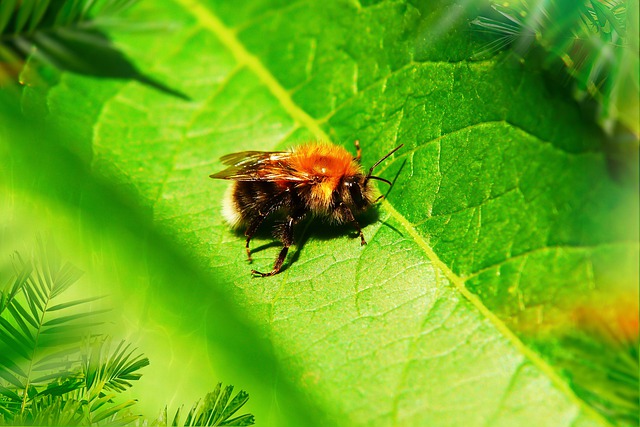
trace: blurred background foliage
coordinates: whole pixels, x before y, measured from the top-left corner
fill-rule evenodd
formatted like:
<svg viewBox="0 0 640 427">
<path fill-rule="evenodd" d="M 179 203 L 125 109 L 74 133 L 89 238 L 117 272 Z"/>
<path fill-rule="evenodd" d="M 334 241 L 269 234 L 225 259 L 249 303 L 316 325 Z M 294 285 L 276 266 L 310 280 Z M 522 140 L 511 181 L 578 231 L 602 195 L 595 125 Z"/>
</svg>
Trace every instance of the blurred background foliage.
<svg viewBox="0 0 640 427">
<path fill-rule="evenodd" d="M 33 257 L 26 260 L 18 253 L 14 254 L 14 274 L 7 278 L 5 288 L 0 291 L 0 376 L 4 382 L 0 386 L 0 425 L 126 425 L 152 422 L 133 412 L 137 399 L 123 399 L 119 396 L 141 378 L 140 369 L 149 365 L 149 360 L 122 340 L 114 347 L 110 337 L 100 332 L 105 320 L 100 317 L 111 310 L 90 305 L 103 297 L 88 297 L 78 300 L 65 300 L 64 295 L 82 276 L 82 272 L 68 262 L 62 263 L 55 247 L 38 240 Z M 248 394 L 242 390 L 231 399 L 234 386 L 227 386 L 223 391 L 220 382 L 215 389 L 193 405 L 185 416 L 181 406 L 169 420 L 167 407 L 152 424 L 157 425 L 188 426 L 242 426 L 253 425 L 256 419 L 250 414 L 235 416 L 237 411 L 248 401 Z"/>
<path fill-rule="evenodd" d="M 618 139 L 618 143 L 637 142 L 640 131 L 638 121 L 640 115 L 638 77 L 640 71 L 638 63 L 638 2 L 618 1 L 533 1 L 491 3 L 492 11 L 473 20 L 472 26 L 494 38 L 479 55 L 494 53 L 503 49 L 510 49 L 521 58 L 528 56 L 542 56 L 546 70 L 558 73 L 564 69 L 568 75 L 567 82 L 571 81 L 576 98 L 594 105 L 595 116 L 608 134 Z M 536 48 L 544 53 L 536 53 Z"/>
</svg>

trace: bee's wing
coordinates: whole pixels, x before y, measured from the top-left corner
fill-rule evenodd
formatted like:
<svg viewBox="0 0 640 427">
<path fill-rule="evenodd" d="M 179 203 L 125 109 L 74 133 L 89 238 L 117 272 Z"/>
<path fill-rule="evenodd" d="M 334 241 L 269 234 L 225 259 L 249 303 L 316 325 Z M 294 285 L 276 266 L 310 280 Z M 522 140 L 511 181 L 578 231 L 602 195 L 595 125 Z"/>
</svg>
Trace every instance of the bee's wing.
<svg viewBox="0 0 640 427">
<path fill-rule="evenodd" d="M 291 152 L 272 152 L 246 151 L 226 155 L 221 158 L 222 163 L 229 166 L 226 170 L 210 175 L 211 178 L 222 179 L 227 179 L 239 181 L 304 181 L 303 177 L 292 168 L 289 161 L 292 154 Z"/>
<path fill-rule="evenodd" d="M 224 165 L 231 166 L 237 166 L 242 164 L 255 163 L 267 160 L 272 157 L 280 155 L 285 155 L 289 153 L 285 152 L 274 152 L 252 151 L 244 151 L 242 152 L 232 153 L 221 157 L 220 160 Z"/>
</svg>

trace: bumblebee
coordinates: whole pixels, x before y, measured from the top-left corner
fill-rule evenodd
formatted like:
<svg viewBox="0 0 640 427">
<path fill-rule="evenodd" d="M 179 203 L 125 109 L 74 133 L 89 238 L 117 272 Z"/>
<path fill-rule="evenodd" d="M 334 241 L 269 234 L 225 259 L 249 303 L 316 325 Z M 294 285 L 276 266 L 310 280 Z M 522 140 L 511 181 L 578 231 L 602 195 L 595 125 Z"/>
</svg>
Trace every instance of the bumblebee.
<svg viewBox="0 0 640 427">
<path fill-rule="evenodd" d="M 209 176 L 215 179 L 224 179 L 233 181 L 226 194 L 223 203 L 223 216 L 232 227 L 246 227 L 246 253 L 251 263 L 250 241 L 264 220 L 273 214 L 280 212 L 285 216 L 284 221 L 275 225 L 274 236 L 284 244 L 271 271 L 266 274 L 252 269 L 251 274 L 262 277 L 272 276 L 280 272 L 289 248 L 294 243 L 293 227 L 309 214 L 326 219 L 335 224 L 351 223 L 359 234 L 362 246 L 367 243 L 355 214 L 363 212 L 382 197 L 375 198 L 371 180 L 377 180 L 392 185 L 387 179 L 372 175 L 374 168 L 402 147 L 398 146 L 383 157 L 371 167 L 366 176 L 360 164 L 361 148 L 356 140 L 357 155 L 354 157 L 343 147 L 328 143 L 314 142 L 299 146 L 287 151 L 266 152 L 258 151 L 244 151 L 223 156 L 220 161 L 229 167 L 222 171 Z"/>
</svg>

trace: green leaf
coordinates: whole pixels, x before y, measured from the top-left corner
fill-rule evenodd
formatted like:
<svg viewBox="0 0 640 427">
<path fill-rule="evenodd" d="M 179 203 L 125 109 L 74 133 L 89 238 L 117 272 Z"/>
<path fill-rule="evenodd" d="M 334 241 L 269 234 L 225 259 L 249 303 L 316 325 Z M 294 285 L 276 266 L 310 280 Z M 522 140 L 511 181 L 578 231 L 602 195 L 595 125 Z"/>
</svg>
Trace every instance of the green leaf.
<svg viewBox="0 0 640 427">
<path fill-rule="evenodd" d="M 255 419 L 253 415 L 250 415 L 246 414 L 223 422 L 219 425 L 224 426 L 247 426 L 255 424 Z"/>
<path fill-rule="evenodd" d="M 134 405 L 137 401 L 133 400 L 131 401 L 127 401 L 122 403 L 118 405 L 111 406 L 108 408 L 98 413 L 92 417 L 92 422 L 98 422 L 113 416 L 117 414 L 121 411 Z"/>
<path fill-rule="evenodd" d="M 39 360 L 37 366 L 34 365 L 33 370 L 36 371 L 48 371 L 52 369 L 67 369 L 76 362 L 74 361 L 63 360 L 59 360 L 54 362 L 43 364 Z M 35 383 L 39 381 L 34 380 Z"/>
<path fill-rule="evenodd" d="M 24 388 L 24 386 L 19 379 L 9 372 L 1 368 L 0 373 L 0 377 L 2 378 L 11 384 L 20 389 L 20 388 Z"/>
<path fill-rule="evenodd" d="M 4 368 L 12 371 L 15 375 L 19 376 L 26 377 L 26 374 L 16 362 L 13 358 L 17 355 L 14 349 L 7 351 L 7 349 L 3 347 L 3 353 L 0 357 L 0 366 Z"/>
<path fill-rule="evenodd" d="M 75 21 L 82 11 L 82 8 L 79 7 L 81 2 L 78 0 L 73 0 L 73 1 L 65 3 L 56 17 L 55 26 L 63 26 L 68 25 Z"/>
<path fill-rule="evenodd" d="M 181 410 L 182 412 L 183 407 L 180 407 L 176 412 L 173 419 L 171 423 L 171 426 L 175 426 L 174 427 L 179 425 L 180 415 Z M 167 419 L 165 416 L 165 420 Z"/>
<path fill-rule="evenodd" d="M 48 312 L 55 311 L 72 307 L 90 302 L 96 301 L 101 299 L 105 297 L 102 296 L 96 296 L 98 297 L 93 297 L 85 298 L 60 304 L 50 307 L 47 310 Z"/>
<path fill-rule="evenodd" d="M 43 327 L 50 327 L 56 325 L 63 325 L 66 327 L 70 325 L 66 325 L 79 319 L 83 319 L 87 317 L 93 316 L 110 311 L 109 309 L 103 309 L 101 310 L 96 310 L 91 312 L 81 313 L 70 315 L 58 317 L 47 321 L 43 323 Z M 81 325 L 74 325 L 72 326 L 83 326 Z M 43 333 L 45 332 L 43 329 Z"/>
<path fill-rule="evenodd" d="M 13 300 L 8 308 L 15 321 L 20 327 L 23 333 L 28 339 L 32 341 L 33 337 L 31 331 L 27 325 L 26 322 L 33 326 L 36 325 L 37 328 L 37 323 L 22 307 L 19 303 L 20 302 Z"/>
<path fill-rule="evenodd" d="M 79 349 L 76 345 L 75 347 L 60 349 L 44 356 L 38 359 L 38 360 L 34 365 L 34 370 L 44 370 L 50 367 L 56 366 L 60 363 L 65 365 L 71 361 L 74 361 L 78 359 Z M 71 358 L 71 356 L 75 356 L 75 358 Z"/>
<path fill-rule="evenodd" d="M 43 302 L 46 298 L 44 293 L 41 292 L 39 285 L 35 283 L 33 278 L 31 276 L 28 282 L 28 286 L 25 287 L 25 292 L 28 297 L 27 301 L 33 317 L 37 323 L 40 319 L 41 315 L 44 310 L 44 306 Z"/>
<path fill-rule="evenodd" d="M 52 297 L 56 297 L 66 290 L 78 280 L 83 274 L 83 272 L 72 264 L 71 263 L 67 263 L 57 270 L 54 283 L 55 283 L 52 292 Z"/>
<path fill-rule="evenodd" d="M 36 397 L 27 409 L 13 418 L 13 425 L 63 425 L 67 426 L 74 425 L 84 425 L 82 421 L 83 412 L 82 409 L 85 404 L 74 399 L 69 399 L 59 396 L 44 395 Z"/>
<path fill-rule="evenodd" d="M 251 413 L 275 425 L 605 425 L 616 422 L 625 409 L 615 403 L 603 409 L 604 394 L 584 392 L 619 385 L 608 381 L 596 384 L 562 354 L 581 359 L 584 349 L 569 343 L 579 309 L 603 306 L 615 313 L 615 296 L 636 302 L 638 244 L 637 181 L 614 180 L 597 126 L 585 120 L 567 92 L 544 79 L 536 63 L 512 64 L 500 56 L 480 61 L 467 60 L 477 49 L 466 24 L 479 13 L 447 2 L 311 2 L 279 5 L 269 1 L 233 3 L 186 0 L 171 2 L 142 2 L 129 11 L 131 20 L 173 22 L 172 31 L 151 34 L 109 33 L 142 68 L 193 98 L 190 103 L 140 84 L 49 72 L 55 85 L 35 84 L 22 95 L 22 108 L 58 126 L 44 138 L 30 137 L 30 130 L 6 142 L 12 161 L 12 183 L 3 189 L 29 208 L 43 203 L 50 208 L 38 221 L 51 222 L 74 256 L 86 260 L 81 269 L 103 277 L 133 325 L 140 322 L 152 361 L 174 351 L 198 355 L 171 366 L 181 379 L 167 378 L 162 389 L 141 385 L 144 395 L 166 402 L 165 392 L 179 387 L 185 376 L 203 378 L 211 367 L 251 393 Z M 333 227 L 314 220 L 300 226 L 284 272 L 272 278 L 252 279 L 249 268 L 270 268 L 279 249 L 267 230 L 255 240 L 253 265 L 246 264 L 243 234 L 231 231 L 219 214 L 227 183 L 206 178 L 223 167 L 218 157 L 242 150 L 280 150 L 308 139 L 325 139 L 350 147 L 359 138 L 366 168 L 402 142 L 405 146 L 375 171 L 395 184 L 380 207 L 360 219 L 369 245 L 361 248 L 350 227 Z M 584 332 L 593 343 L 600 337 Z"/>
<path fill-rule="evenodd" d="M 3 331 L 5 330 L 0 330 L 0 341 L 4 350 L 6 351 L 6 348 L 10 348 L 11 350 L 16 352 L 26 359 L 30 358 L 30 354 L 28 351 L 32 346 L 28 344 L 25 344 L 21 338 L 17 339 L 9 332 Z"/>
<path fill-rule="evenodd" d="M 69 374 L 66 372 L 61 372 L 57 374 L 52 374 L 49 378 L 45 377 L 39 378 L 43 381 L 50 379 L 57 378 L 62 379 L 62 383 L 50 386 L 45 389 L 37 394 L 38 397 L 51 395 L 52 396 L 63 396 L 76 390 L 80 389 L 82 385 L 81 381 L 75 378 L 64 378 Z M 34 380 L 33 383 L 36 384 L 40 381 Z"/>
<path fill-rule="evenodd" d="M 192 406 L 189 412 L 186 417 L 185 421 L 183 425 L 186 426 L 191 426 L 196 424 L 196 413 L 197 409 L 200 404 L 199 400 L 198 402 Z M 174 419 L 179 419 L 178 417 L 178 413 L 176 413 L 176 415 Z"/>
<path fill-rule="evenodd" d="M 31 336 L 26 336 L 20 331 L 15 328 L 4 318 L 0 318 L 0 326 L 4 328 L 6 332 L 2 331 L 2 334 L 9 339 L 15 340 L 14 343 L 26 349 L 32 348 L 33 344 L 33 340 Z M 6 333 L 11 335 L 5 335 Z"/>
<path fill-rule="evenodd" d="M 130 425 L 135 422 L 135 421 L 140 419 L 140 415 L 127 415 L 129 416 L 124 416 L 110 419 L 109 421 L 109 425 L 120 426 Z"/>
<path fill-rule="evenodd" d="M 89 394 L 87 390 L 80 391 L 86 384 L 82 374 L 80 360 L 68 357 L 78 353 L 78 348 L 88 329 L 97 324 L 84 321 L 89 316 L 94 317 L 109 310 L 97 310 L 68 314 L 69 309 L 95 298 L 72 301 L 54 305 L 53 301 L 77 281 L 81 274 L 80 270 L 68 262 L 63 265 L 59 262 L 56 250 L 38 238 L 36 256 L 30 263 L 34 268 L 17 270 L 16 275 L 24 282 L 19 288 L 22 293 L 12 292 L 5 318 L 0 316 L 0 377 L 16 387 L 15 395 L 23 394 L 18 409 L 7 408 L 6 416 L 16 424 L 28 424 L 51 423 L 56 419 L 69 421 L 67 408 L 77 408 L 77 405 L 68 406 L 67 401 L 40 399 L 44 396 L 67 397 L 71 395 Z M 133 371 L 139 364 L 132 368 L 128 365 L 122 368 L 125 372 L 122 376 L 127 379 L 139 379 Z M 20 305 L 21 300 L 28 302 L 38 301 L 38 306 L 31 304 L 35 319 Z M 59 316 L 48 320 L 49 306 Z M 20 271 L 31 271 L 30 275 L 26 277 Z M 18 255 L 17 259 L 23 264 L 22 258 Z M 29 325 L 22 318 L 28 319 Z"/>
<path fill-rule="evenodd" d="M 16 276 L 11 290 L 6 293 L 7 299 L 7 305 L 14 300 L 17 293 L 21 290 L 32 271 L 32 267 L 28 265 L 23 265 L 19 268 L 19 272 Z"/>
<path fill-rule="evenodd" d="M 211 406 L 211 414 L 206 416 L 206 419 L 214 423 L 218 423 L 219 421 L 223 420 L 224 410 L 227 406 L 233 390 L 233 386 L 225 386 L 225 388 L 220 395 L 216 393 L 215 397 L 211 396 L 206 396 L 205 401 L 203 405 L 206 410 L 208 406 Z"/>
<path fill-rule="evenodd" d="M 83 336 L 86 331 L 93 327 L 103 324 L 105 322 L 86 322 L 82 323 L 66 324 L 62 326 L 46 327 L 48 328 L 42 330 L 42 334 L 40 342 L 42 344 L 48 339 L 44 336 L 50 336 L 55 335 L 55 337 L 51 338 L 51 342 L 55 344 L 56 342 L 69 341 L 72 343 L 77 343 L 79 338 Z"/>
<path fill-rule="evenodd" d="M 32 12 L 37 5 L 37 0 L 23 0 L 17 10 L 16 20 L 15 25 L 15 33 L 19 33 L 23 31 L 23 29 L 29 20 L 32 14 Z"/>
<path fill-rule="evenodd" d="M 35 5 L 29 22 L 29 26 L 27 31 L 30 32 L 34 31 L 38 25 L 44 17 L 50 2 L 50 0 L 39 0 Z"/>
<path fill-rule="evenodd" d="M 5 387 L 1 386 L 0 387 L 0 394 L 14 401 L 19 401 L 21 400 L 20 396 L 19 396 L 11 390 Z"/>
<path fill-rule="evenodd" d="M 211 426 L 234 425 L 241 426 L 255 424 L 254 416 L 250 414 L 245 414 L 232 419 L 228 419 L 236 412 L 247 402 L 249 397 L 246 392 L 241 391 L 228 403 L 233 390 L 233 386 L 226 386 L 222 392 L 221 388 L 222 384 L 218 383 L 214 391 L 207 394 L 204 399 L 198 401 L 192 405 L 186 418 L 182 425 L 187 426 Z M 183 407 L 179 407 L 175 414 L 172 425 L 181 425 L 180 420 L 180 413 Z M 158 422 L 166 422 L 167 416 L 166 406 L 162 419 Z"/>
<path fill-rule="evenodd" d="M 3 1 L 0 5 L 0 33 L 3 33 L 5 28 L 9 22 L 15 8 L 17 0 L 9 0 Z"/>
<path fill-rule="evenodd" d="M 242 390 L 236 394 L 236 395 L 228 405 L 224 409 L 224 411 L 219 418 L 225 422 L 236 412 L 244 405 L 245 405 L 249 398 L 249 394 Z"/>
<path fill-rule="evenodd" d="M 98 397 L 91 401 L 91 406 L 90 411 L 93 412 L 103 407 L 107 404 L 113 400 L 116 395 L 115 393 L 111 393 L 109 394 L 105 394 Z"/>
</svg>

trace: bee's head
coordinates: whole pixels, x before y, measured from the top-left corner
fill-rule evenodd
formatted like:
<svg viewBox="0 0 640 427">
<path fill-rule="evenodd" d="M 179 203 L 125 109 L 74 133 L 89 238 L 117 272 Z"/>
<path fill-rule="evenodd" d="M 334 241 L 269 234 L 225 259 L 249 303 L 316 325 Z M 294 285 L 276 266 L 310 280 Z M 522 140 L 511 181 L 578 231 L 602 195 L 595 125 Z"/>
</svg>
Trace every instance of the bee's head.
<svg viewBox="0 0 640 427">
<path fill-rule="evenodd" d="M 359 174 L 347 177 L 343 182 L 344 191 L 343 192 L 343 200 L 351 200 L 349 204 L 359 210 L 363 210 L 383 196 L 381 196 L 377 199 L 373 200 L 373 190 L 371 189 L 370 180 L 379 180 L 391 185 L 391 182 L 383 178 L 372 175 L 373 170 L 383 161 L 403 146 L 403 144 L 401 144 L 383 157 L 371 167 L 367 175 Z"/>
<path fill-rule="evenodd" d="M 372 203 L 371 196 L 372 191 L 369 184 L 364 175 L 360 174 L 348 177 L 343 182 L 343 200 L 347 201 L 347 203 L 359 211 L 364 210 Z"/>
</svg>

